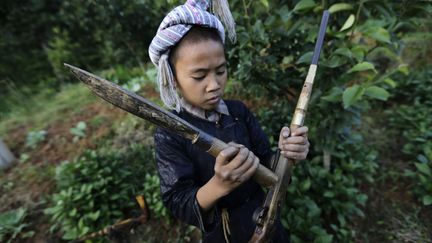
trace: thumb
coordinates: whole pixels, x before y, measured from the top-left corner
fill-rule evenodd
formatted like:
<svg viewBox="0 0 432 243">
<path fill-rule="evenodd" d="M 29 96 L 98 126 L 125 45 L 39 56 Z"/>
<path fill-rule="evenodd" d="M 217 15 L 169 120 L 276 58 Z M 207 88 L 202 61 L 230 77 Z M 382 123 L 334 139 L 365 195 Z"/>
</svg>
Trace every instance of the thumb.
<svg viewBox="0 0 432 243">
<path fill-rule="evenodd" d="M 287 138 L 290 136 L 290 131 L 289 127 L 284 126 L 281 130 L 280 137 Z"/>
<path fill-rule="evenodd" d="M 284 126 L 281 130 L 279 140 L 279 145 L 282 145 L 280 144 L 283 140 L 284 139 L 288 138 L 290 135 L 290 129 L 288 127 Z"/>
</svg>

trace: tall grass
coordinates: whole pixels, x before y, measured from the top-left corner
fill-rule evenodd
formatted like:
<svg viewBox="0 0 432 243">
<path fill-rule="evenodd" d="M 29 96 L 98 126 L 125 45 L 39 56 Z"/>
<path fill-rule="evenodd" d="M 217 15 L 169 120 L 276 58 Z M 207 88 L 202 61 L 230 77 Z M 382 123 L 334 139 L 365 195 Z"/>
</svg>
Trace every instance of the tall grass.
<svg viewBox="0 0 432 243">
<path fill-rule="evenodd" d="M 0 111 L 0 137 L 12 130 L 22 126 L 30 126 L 34 130 L 41 129 L 48 124 L 60 119 L 66 114 L 72 112 L 72 113 L 82 109 L 83 105 L 93 102 L 96 98 L 84 85 L 78 84 L 68 84 L 61 87 L 60 92 L 48 87 L 41 87 L 35 91 L 28 90 L 24 87 L 20 88 L 10 82 L 5 81 L 4 85 L 8 90 L 7 94 L 0 101 L 0 107 L 3 107 Z"/>
</svg>

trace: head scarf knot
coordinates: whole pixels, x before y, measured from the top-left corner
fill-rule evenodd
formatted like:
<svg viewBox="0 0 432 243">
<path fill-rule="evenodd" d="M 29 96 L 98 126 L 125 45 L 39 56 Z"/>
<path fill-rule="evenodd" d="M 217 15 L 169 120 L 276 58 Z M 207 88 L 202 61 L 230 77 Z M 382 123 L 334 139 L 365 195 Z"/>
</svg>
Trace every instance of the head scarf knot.
<svg viewBox="0 0 432 243">
<path fill-rule="evenodd" d="M 191 28 L 195 25 L 216 29 L 223 42 L 225 42 L 225 35 L 224 28 L 221 21 L 214 15 L 207 11 L 211 6 L 216 14 L 220 17 L 227 27 L 229 31 L 230 40 L 235 41 L 235 25 L 226 0 L 187 0 L 186 3 L 175 8 L 165 17 L 159 27 L 156 35 L 151 42 L 149 49 L 149 55 L 152 62 L 158 69 L 158 83 L 162 100 L 167 107 L 175 110 L 180 111 L 180 99 L 175 88 L 175 80 L 169 62 L 169 52 L 187 33 Z"/>
</svg>

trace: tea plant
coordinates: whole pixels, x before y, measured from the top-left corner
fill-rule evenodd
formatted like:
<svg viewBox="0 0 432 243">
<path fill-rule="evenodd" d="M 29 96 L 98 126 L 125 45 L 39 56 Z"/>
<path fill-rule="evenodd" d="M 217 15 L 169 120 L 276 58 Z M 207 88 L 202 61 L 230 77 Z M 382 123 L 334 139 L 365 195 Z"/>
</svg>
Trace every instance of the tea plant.
<svg viewBox="0 0 432 243">
<path fill-rule="evenodd" d="M 146 189 L 144 185 L 144 175 L 154 170 L 154 162 L 152 149 L 135 144 L 125 151 L 121 152 L 108 148 L 95 151 L 88 151 L 73 162 L 65 162 L 56 169 L 57 192 L 52 197 L 52 206 L 45 211 L 51 218 L 53 225 L 52 230 L 60 230 L 64 233 L 63 238 L 69 240 L 75 239 L 88 233 L 96 231 L 113 224 L 118 220 L 127 218 L 137 206 L 134 199 L 135 195 L 145 195 Z"/>
<path fill-rule="evenodd" d="M 412 164 L 412 169 L 406 169 L 404 175 L 412 179 L 414 183 L 412 189 L 422 203 L 427 206 L 432 204 L 432 129 L 432 118 L 430 115 L 432 111 L 432 102 L 429 97 L 432 90 L 432 70 L 427 67 L 404 78 L 400 78 L 399 88 L 392 98 L 402 103 L 393 107 L 385 112 L 388 118 L 389 124 L 389 128 L 399 132 L 402 146 L 401 151 Z"/>
<path fill-rule="evenodd" d="M 387 1 L 347 1 L 343 2 L 303 0 L 299 1 L 236 1 L 231 2 L 236 12 L 238 42 L 229 49 L 228 56 L 233 72 L 231 78 L 237 87 L 229 90 L 232 95 L 246 99 L 252 105 L 272 143 L 277 142 L 279 131 L 283 125 L 288 125 L 305 78 L 318 32 L 321 11 L 328 8 L 331 14 L 308 112 L 305 124 L 309 127 L 309 138 L 312 144 L 309 159 L 296 168 L 292 183 L 288 190 L 287 206 L 281 216 L 282 222 L 291 232 L 293 242 L 328 242 L 332 241 L 349 242 L 354 240 L 355 234 L 352 221 L 363 216 L 362 210 L 368 197 L 360 191 L 360 185 L 371 183 L 377 167 L 376 159 L 377 153 L 366 146 L 359 131 L 363 114 L 369 111 L 380 101 L 387 101 L 397 86 L 392 77 L 407 73 L 408 69 L 400 57 L 401 45 L 399 37 L 410 29 L 399 27 L 403 25 L 410 26 L 406 15 L 400 14 L 402 7 L 408 13 L 415 10 L 415 6 L 405 6 Z M 425 11 L 419 11 L 418 16 L 425 15 Z"/>
<path fill-rule="evenodd" d="M 28 224 L 24 222 L 27 215 L 27 210 L 23 208 L 18 209 L 0 213 L 0 242 L 4 242 L 9 243 L 19 238 L 23 238 L 21 239 L 32 237 L 34 233 L 33 231 L 24 231 Z"/>
<path fill-rule="evenodd" d="M 153 218 L 153 214 L 156 218 L 163 218 L 167 220 L 169 220 L 167 208 L 164 206 L 161 198 L 160 189 L 160 180 L 158 175 L 154 173 L 152 174 L 149 173 L 145 175 L 144 186 L 145 190 L 144 194 L 146 199 L 147 204 L 148 204 Z"/>
</svg>

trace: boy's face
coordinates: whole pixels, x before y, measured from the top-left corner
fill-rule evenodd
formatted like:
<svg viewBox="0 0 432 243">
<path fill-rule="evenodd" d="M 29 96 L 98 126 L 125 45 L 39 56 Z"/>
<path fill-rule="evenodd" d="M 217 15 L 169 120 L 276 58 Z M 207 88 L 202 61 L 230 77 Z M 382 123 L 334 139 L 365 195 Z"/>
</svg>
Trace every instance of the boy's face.
<svg viewBox="0 0 432 243">
<path fill-rule="evenodd" d="M 225 85 L 227 81 L 227 71 L 226 62 L 223 45 L 219 42 L 212 40 L 206 40 L 195 43 L 185 43 L 178 48 L 177 53 L 177 57 L 173 64 L 175 69 L 177 84 L 182 97 L 191 104 L 206 110 L 210 110 L 215 108 L 221 99 L 223 94 Z"/>
</svg>

